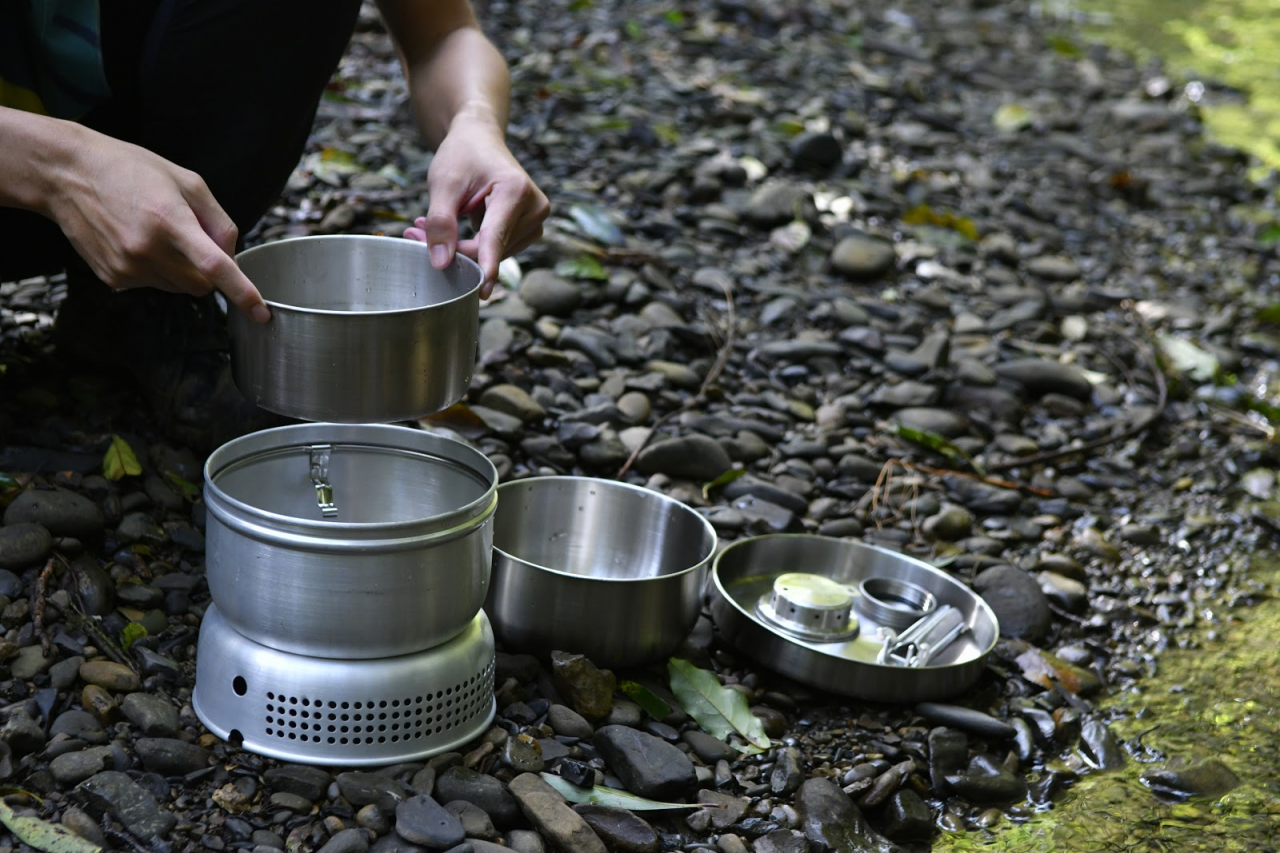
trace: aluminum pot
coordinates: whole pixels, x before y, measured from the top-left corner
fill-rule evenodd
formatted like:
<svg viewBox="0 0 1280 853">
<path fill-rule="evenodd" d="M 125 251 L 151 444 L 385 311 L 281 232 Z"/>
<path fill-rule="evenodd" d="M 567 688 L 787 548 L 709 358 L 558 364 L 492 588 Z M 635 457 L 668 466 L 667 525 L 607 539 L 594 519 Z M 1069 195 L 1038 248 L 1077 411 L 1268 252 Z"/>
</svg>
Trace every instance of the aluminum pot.
<svg viewBox="0 0 1280 853">
<path fill-rule="evenodd" d="M 218 610 L 239 633 L 269 648 L 316 657 L 362 659 L 413 653 L 441 644 L 461 632 L 481 609 L 489 585 L 497 474 L 487 457 L 464 444 L 404 426 L 305 424 L 260 431 L 226 443 L 213 452 L 205 465 L 205 498 L 208 509 L 206 556 L 207 581 Z"/>
<path fill-rule="evenodd" d="M 498 487 L 499 506 L 495 515 L 493 573 L 485 608 L 497 634 L 508 652 L 562 651 L 583 653 L 600 666 L 621 667 L 663 660 L 687 637 L 698 617 L 704 583 L 718 538 L 709 522 L 691 508 L 656 491 L 619 482 L 585 477 L 553 476 L 510 481 Z"/>
<path fill-rule="evenodd" d="M 236 256 L 240 268 L 259 289 L 271 310 L 272 320 L 259 325 L 233 309 L 228 313 L 233 379 L 242 393 L 262 408 L 300 420 L 352 423 L 403 421 L 439 411 L 458 401 L 469 388 L 476 357 L 479 289 L 483 276 L 477 264 L 460 254 L 448 268 L 438 271 L 430 265 L 427 245 L 410 239 L 359 235 L 332 235 L 288 239 L 251 248 Z"/>
</svg>

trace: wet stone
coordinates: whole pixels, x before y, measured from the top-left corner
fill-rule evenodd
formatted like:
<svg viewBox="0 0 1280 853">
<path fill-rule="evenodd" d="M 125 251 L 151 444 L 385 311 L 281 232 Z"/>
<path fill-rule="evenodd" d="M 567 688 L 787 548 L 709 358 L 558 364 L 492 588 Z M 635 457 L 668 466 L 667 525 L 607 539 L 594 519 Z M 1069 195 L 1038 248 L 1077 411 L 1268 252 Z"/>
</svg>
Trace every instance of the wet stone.
<svg viewBox="0 0 1280 853">
<path fill-rule="evenodd" d="M 526 735 L 522 735 L 515 737 L 509 737 L 504 743 L 502 749 L 502 758 L 505 764 L 518 772 L 529 772 L 534 773 L 541 772 L 544 766 L 544 761 L 537 741 Z"/>
<path fill-rule="evenodd" d="M 645 474 L 665 474 L 669 476 L 704 481 L 712 480 L 732 467 L 732 461 L 720 443 L 700 433 L 683 436 L 655 441 L 642 450 L 636 461 L 636 469 Z"/>
<path fill-rule="evenodd" d="M 84 796 L 91 809 L 113 815 L 134 835 L 144 838 L 165 838 L 177 823 L 177 817 L 171 813 L 161 810 L 153 796 L 144 788 L 124 773 L 116 771 L 104 771 L 93 776 L 81 783 L 76 789 Z"/>
<path fill-rule="evenodd" d="M 1095 718 L 1089 718 L 1083 721 L 1081 728 L 1081 749 L 1087 759 L 1095 766 L 1104 770 L 1115 770 L 1125 765 L 1125 752 L 1119 741 L 1109 727 L 1102 721 Z"/>
<path fill-rule="evenodd" d="M 337 832 L 318 849 L 317 853 L 366 853 L 369 849 L 368 839 L 364 831 L 358 828 L 347 828 Z"/>
<path fill-rule="evenodd" d="M 724 741 L 697 729 L 690 729 L 681 733 L 681 738 L 693 751 L 700 760 L 707 764 L 712 765 L 719 761 L 733 761 L 739 757 L 739 753 L 734 748 Z"/>
<path fill-rule="evenodd" d="M 457 818 L 462 827 L 467 838 L 497 841 L 501 837 L 488 814 L 473 804 L 459 799 L 445 804 L 445 808 Z"/>
<path fill-rule="evenodd" d="M 607 848 L 582 817 L 567 805 L 559 794 L 538 776 L 531 774 L 522 774 L 510 782 L 510 789 L 526 818 L 552 846 L 563 853 L 607 853 Z"/>
<path fill-rule="evenodd" d="M 798 749 L 791 747 L 787 747 L 779 752 L 769 778 L 770 790 L 776 795 L 788 796 L 796 791 L 805 778 L 806 764 L 804 758 Z"/>
<path fill-rule="evenodd" d="M 611 671 L 599 669 L 585 655 L 555 651 L 550 655 L 553 682 L 572 709 L 588 720 L 606 718 L 614 701 L 613 696 L 618 680 Z"/>
<path fill-rule="evenodd" d="M 874 831 L 854 802 L 832 781 L 822 778 L 810 778 L 802 784 L 795 797 L 795 807 L 801 818 L 801 829 L 811 844 L 820 849 L 829 850 L 833 853 L 897 853 L 897 846 Z"/>
<path fill-rule="evenodd" d="M 832 251 L 830 261 L 834 270 L 843 275 L 858 281 L 874 280 L 888 273 L 894 268 L 896 261 L 896 254 L 893 244 L 885 240 L 865 234 L 854 234 L 841 239 Z"/>
<path fill-rule="evenodd" d="M 183 776 L 203 769 L 208 766 L 211 755 L 206 748 L 171 737 L 142 737 L 134 745 L 143 766 L 148 770 L 166 776 Z"/>
<path fill-rule="evenodd" d="M 796 830 L 784 829 L 779 829 L 767 833 L 755 839 L 751 848 L 754 853 L 809 853 L 809 843 L 804 834 Z"/>
<path fill-rule="evenodd" d="M 22 681 L 30 680 L 47 671 L 60 659 L 56 649 L 51 650 L 50 655 L 46 657 L 41 646 L 37 645 L 23 647 L 19 652 L 17 657 L 10 662 L 9 667 L 13 678 Z"/>
<path fill-rule="evenodd" d="M 452 767 L 439 774 L 436 780 L 434 794 L 437 799 L 444 802 L 460 800 L 472 803 L 487 813 L 499 829 L 508 829 L 516 824 L 520 817 L 519 806 L 506 786 L 497 778 L 462 767 Z"/>
<path fill-rule="evenodd" d="M 926 842 L 931 838 L 933 830 L 933 822 L 929 807 L 913 790 L 898 790 L 889 800 L 885 806 L 881 819 L 882 832 L 890 839 L 901 842 Z"/>
<path fill-rule="evenodd" d="M 462 842 L 466 836 L 463 826 L 455 814 L 446 809 L 429 796 L 416 794 L 395 806 L 395 830 L 397 834 L 409 841 L 434 850 L 446 850 Z"/>
<path fill-rule="evenodd" d="M 961 772 L 966 765 L 968 758 L 968 739 L 964 733 L 944 727 L 939 727 L 931 730 L 928 737 L 930 777 L 934 792 L 940 795 L 947 792 L 947 777 Z"/>
<path fill-rule="evenodd" d="M 39 524 L 55 537 L 64 536 L 90 540 L 101 535 L 104 523 L 103 512 L 94 502 L 75 492 L 63 489 L 34 489 L 20 493 L 9 505 L 4 514 L 4 524 L 8 526 L 25 522 Z"/>
<path fill-rule="evenodd" d="M 640 796 L 655 799 L 670 800 L 685 794 L 697 783 L 692 762 L 686 754 L 676 747 L 656 737 L 625 726 L 610 725 L 600 729 L 593 735 L 593 743 L 628 790 Z"/>
<path fill-rule="evenodd" d="M 1240 778 L 1219 759 L 1213 758 L 1190 764 L 1171 762 L 1163 768 L 1145 771 L 1140 778 L 1154 793 L 1169 799 L 1184 800 L 1196 797 L 1219 797 L 1240 786 Z"/>
<path fill-rule="evenodd" d="M 405 784 L 380 774 L 358 771 L 347 771 L 339 774 L 334 778 L 343 797 L 357 809 L 370 804 L 375 804 L 386 811 L 393 811 L 399 803 L 409 798 L 414 793 Z"/>
<path fill-rule="evenodd" d="M 916 712 L 930 721 L 961 729 L 980 736 L 1004 739 L 1012 738 L 1016 734 L 1010 725 L 988 714 L 962 706 L 935 702 L 922 702 L 915 706 Z"/>
<path fill-rule="evenodd" d="M 584 739 L 590 738 L 594 730 L 590 723 L 579 714 L 566 706 L 558 704 L 551 704 L 547 713 L 547 722 L 555 733 L 559 735 Z"/>
<path fill-rule="evenodd" d="M 1010 565 L 1000 565 L 983 571 L 975 578 L 974 587 L 992 609 L 997 618 L 1002 636 L 1026 639 L 1036 641 L 1047 635 L 1052 615 L 1045 595 L 1037 581 L 1025 571 Z"/>
<path fill-rule="evenodd" d="M 112 761 L 112 751 L 110 747 L 102 746 L 61 754 L 50 762 L 49 768 L 54 777 L 60 785 L 71 787 L 104 770 Z"/>
<path fill-rule="evenodd" d="M 1011 803 L 1022 800 L 1027 794 L 1026 783 L 994 760 L 988 755 L 980 753 L 973 756 L 965 772 L 947 777 L 948 785 L 958 794 L 976 803 L 989 804 L 1000 804 Z"/>
<path fill-rule="evenodd" d="M 657 853 L 661 848 L 659 836 L 652 826 L 634 813 L 626 809 L 590 804 L 574 805 L 573 810 L 580 815 L 611 851 L 621 851 L 625 853 Z"/>
<path fill-rule="evenodd" d="M 19 570 L 42 563 L 52 552 L 53 540 L 48 530 L 40 524 L 29 522 L 20 522 L 0 527 L 0 569 L 9 570 Z"/>
<path fill-rule="evenodd" d="M 139 690 L 141 682 L 136 673 L 130 667 L 111 661 L 98 660 L 87 662 L 81 666 L 79 675 L 86 683 L 98 686 L 113 692 L 127 692 Z"/>
</svg>

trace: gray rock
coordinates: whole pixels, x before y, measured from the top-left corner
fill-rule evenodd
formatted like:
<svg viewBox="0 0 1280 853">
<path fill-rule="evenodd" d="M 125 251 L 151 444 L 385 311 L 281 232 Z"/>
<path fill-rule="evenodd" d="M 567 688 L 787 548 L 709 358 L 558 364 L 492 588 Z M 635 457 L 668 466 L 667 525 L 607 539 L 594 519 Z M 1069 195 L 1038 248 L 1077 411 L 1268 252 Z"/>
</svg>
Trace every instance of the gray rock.
<svg viewBox="0 0 1280 853">
<path fill-rule="evenodd" d="M 752 847 L 753 853 L 809 853 L 810 845 L 804 834 L 796 830 L 784 829 L 778 829 L 767 833 L 754 840 Z"/>
<path fill-rule="evenodd" d="M 786 747 L 779 752 L 769 777 L 770 790 L 776 795 L 783 796 L 788 796 L 796 791 L 805 779 L 806 773 L 805 761 L 799 750 L 793 747 Z"/>
<path fill-rule="evenodd" d="M 568 316 L 580 305 L 583 295 L 576 285 L 547 269 L 534 269 L 526 273 L 520 285 L 519 294 L 522 301 L 537 314 L 555 316 Z"/>
<path fill-rule="evenodd" d="M 546 847 L 541 836 L 536 831 L 527 829 L 513 829 L 507 833 L 506 841 L 509 848 L 516 853 L 546 853 Z"/>
<path fill-rule="evenodd" d="M 993 567 L 982 572 L 975 578 L 974 587 L 993 610 L 997 618 L 1002 636 L 1038 641 L 1047 635 L 1052 616 L 1047 600 L 1036 579 L 1023 570 L 1007 564 Z"/>
<path fill-rule="evenodd" d="M 567 805 L 559 793 L 540 777 L 533 774 L 521 774 L 510 782 L 510 789 L 526 818 L 560 853 L 608 853 L 608 849 L 583 818 Z"/>
<path fill-rule="evenodd" d="M 1026 269 L 1034 275 L 1051 281 L 1068 282 L 1079 278 L 1081 270 L 1078 264 L 1072 259 L 1059 256 L 1040 256 L 1030 259 L 1026 264 Z"/>
<path fill-rule="evenodd" d="M 1086 586 L 1078 580 L 1065 577 L 1054 572 L 1046 571 L 1038 574 L 1037 579 L 1043 592 L 1048 600 L 1062 609 L 1071 613 L 1081 613 L 1088 607 L 1088 598 Z"/>
<path fill-rule="evenodd" d="M 813 207 L 812 197 L 808 190 L 798 184 L 777 180 L 771 180 L 766 182 L 751 195 L 742 212 L 743 217 L 754 224 L 763 227 L 771 227 L 787 223 Z"/>
<path fill-rule="evenodd" d="M 888 838 L 901 842 L 928 842 L 933 835 L 933 820 L 928 806 L 913 790 L 905 789 L 895 793 L 885 806 L 881 819 L 884 833 Z"/>
<path fill-rule="evenodd" d="M 1000 363 L 995 366 L 996 373 L 1001 377 L 1016 382 L 1029 394 L 1039 396 L 1050 394 L 1060 394 L 1071 398 L 1088 401 L 1093 393 L 1092 385 L 1081 369 L 1076 366 L 1046 359 L 1032 358 L 1022 358 Z"/>
<path fill-rule="evenodd" d="M 467 838 L 472 840 L 479 839 L 490 841 L 498 841 L 501 837 L 488 814 L 473 804 L 463 800 L 455 800 L 445 804 L 445 808 L 457 818 L 462 827 Z"/>
<path fill-rule="evenodd" d="M 452 767 L 439 774 L 436 780 L 434 794 L 440 801 L 449 802 L 460 800 L 472 803 L 484 811 L 499 829 L 510 829 L 520 821 L 520 808 L 507 786 L 495 777 L 462 767 Z"/>
<path fill-rule="evenodd" d="M 379 774 L 360 771 L 350 771 L 337 774 L 335 780 L 344 798 L 357 809 L 373 803 L 389 813 L 397 808 L 398 804 L 414 795 L 412 789 L 395 779 Z"/>
<path fill-rule="evenodd" d="M 8 570 L 19 570 L 42 563 L 52 554 L 52 536 L 44 526 L 33 522 L 19 522 L 0 527 L 0 568 Z"/>
<path fill-rule="evenodd" d="M 112 815 L 117 819 L 135 836 L 148 839 L 161 839 L 167 836 L 177 823 L 177 817 L 172 813 L 161 810 L 154 797 L 146 789 L 124 773 L 116 771 L 103 771 L 80 783 L 76 790 L 84 796 L 91 810 Z"/>
<path fill-rule="evenodd" d="M 424 853 L 427 848 L 409 842 L 392 832 L 376 840 L 369 848 L 369 853 Z M 479 853 L 473 849 L 472 853 Z"/>
<path fill-rule="evenodd" d="M 581 816 L 600 839 L 605 843 L 609 850 L 622 853 L 657 853 L 661 848 L 659 836 L 651 825 L 629 810 L 592 804 L 574 805 L 573 810 Z"/>
<path fill-rule="evenodd" d="M 1124 766 L 1126 760 L 1125 751 L 1112 731 L 1102 720 L 1091 717 L 1083 722 L 1081 729 L 1081 748 L 1087 759 L 1095 766 L 1104 770 L 1114 770 Z"/>
<path fill-rule="evenodd" d="M 537 773 L 541 772 L 544 767 L 544 761 L 537 743 L 523 736 L 517 737 L 512 736 L 506 739 L 503 744 L 501 753 L 503 762 L 509 767 L 518 772 Z"/>
<path fill-rule="evenodd" d="M 962 706 L 935 702 L 920 702 L 915 707 L 915 711 L 930 721 L 961 729 L 980 736 L 1004 739 L 1010 739 L 1016 734 L 1012 726 L 986 713 Z"/>
<path fill-rule="evenodd" d="M 101 536 L 104 524 L 104 517 L 101 509 L 92 501 L 78 493 L 63 489 L 34 489 L 20 493 L 7 508 L 4 515 L 4 524 L 8 526 L 24 522 L 40 524 L 54 537 L 72 537 L 83 540 L 94 540 Z"/>
<path fill-rule="evenodd" d="M 896 263 L 896 253 L 893 244 L 886 240 L 864 234 L 853 234 L 840 240 L 832 251 L 830 260 L 833 268 L 839 273 L 855 280 L 863 281 L 877 279 L 893 270 Z"/>
<path fill-rule="evenodd" d="M 41 646 L 37 644 L 20 649 L 18 655 L 9 665 L 12 678 L 24 681 L 33 679 L 38 675 L 47 671 L 58 661 L 60 657 L 56 648 L 52 648 L 47 658 Z"/>
<path fill-rule="evenodd" d="M 893 414 L 893 420 L 905 427 L 938 435 L 951 440 L 968 433 L 970 422 L 968 418 L 954 411 L 930 407 L 913 407 L 901 408 Z"/>
<path fill-rule="evenodd" d="M 899 853 L 900 847 L 874 831 L 852 799 L 830 779 L 817 777 L 805 780 L 795 796 L 795 807 L 801 819 L 800 828 L 809 842 L 818 848 L 833 853 Z"/>
<path fill-rule="evenodd" d="M 692 762 L 684 752 L 666 741 L 629 727 L 611 725 L 600 728 L 593 737 L 593 743 L 629 792 L 645 797 L 666 801 L 684 795 L 696 785 L 696 776 Z"/>
<path fill-rule="evenodd" d="M 791 158 L 798 169 L 828 169 L 840 163 L 843 158 L 843 149 L 840 143 L 830 131 L 804 131 L 792 139 L 790 146 Z"/>
<path fill-rule="evenodd" d="M 972 529 L 973 521 L 973 515 L 966 508 L 949 504 L 943 506 L 937 513 L 926 518 L 922 525 L 923 532 L 932 539 L 953 542 L 968 536 Z"/>
<path fill-rule="evenodd" d="M 897 383 L 881 385 L 870 395 L 868 402 L 881 406 L 888 406 L 898 409 L 915 409 L 931 407 L 938 399 L 940 392 L 936 386 L 930 384 L 908 380 Z"/>
<path fill-rule="evenodd" d="M 740 755 L 737 750 L 724 741 L 698 729 L 689 729 L 681 733 L 681 738 L 693 751 L 696 756 L 706 764 L 713 765 L 718 761 L 735 761 Z"/>
<path fill-rule="evenodd" d="M 60 785 L 72 787 L 101 772 L 112 762 L 112 749 L 107 746 L 100 746 L 62 754 L 54 758 L 49 765 L 49 770 Z"/>
<path fill-rule="evenodd" d="M 369 849 L 368 839 L 364 830 L 357 828 L 346 828 L 338 831 L 323 845 L 318 849 L 317 853 L 366 853 Z"/>
<path fill-rule="evenodd" d="M 590 738 L 595 731 L 587 720 L 579 714 L 566 706 L 558 703 L 552 703 L 548 709 L 547 716 L 547 722 L 555 733 L 559 735 L 584 739 Z"/>
<path fill-rule="evenodd" d="M 211 754 L 206 748 L 171 737 L 145 737 L 138 739 L 135 745 L 136 751 L 144 767 L 149 771 L 166 776 L 184 776 L 208 767 Z"/>
<path fill-rule="evenodd" d="M 928 736 L 930 777 L 934 792 L 939 795 L 943 795 L 948 791 L 946 778 L 962 772 L 968 759 L 968 739 L 964 733 L 943 727 L 939 727 L 931 730 Z"/>
<path fill-rule="evenodd" d="M 1171 762 L 1163 768 L 1146 771 L 1141 776 L 1142 782 L 1155 792 L 1167 798 L 1181 800 L 1197 797 L 1219 797 L 1240 786 L 1240 778 L 1219 759 L 1212 758 L 1188 765 Z"/>
<path fill-rule="evenodd" d="M 536 421 L 546 417 L 546 410 L 526 391 L 518 386 L 510 384 L 499 384 L 486 389 L 480 396 L 477 403 L 516 418 L 525 423 Z"/>
<path fill-rule="evenodd" d="M 168 738 L 176 737 L 181 730 L 178 711 L 172 703 L 160 696 L 139 692 L 127 694 L 120 704 L 121 713 L 145 735 L 149 737 Z"/>
<path fill-rule="evenodd" d="M 399 803 L 395 808 L 395 830 L 397 834 L 409 841 L 434 850 L 446 850 L 462 842 L 466 836 L 463 826 L 455 814 L 446 809 L 429 795 L 415 795 Z"/>
<path fill-rule="evenodd" d="M 1005 804 L 1020 801 L 1028 795 L 1026 783 L 994 760 L 991 756 L 980 752 L 972 758 L 967 769 L 964 773 L 947 776 L 947 783 L 953 791 L 976 804 Z"/>
<path fill-rule="evenodd" d="M 111 612 L 115 606 L 115 586 L 111 576 L 91 557 L 82 554 L 71 562 L 73 589 L 87 614 L 94 616 L 103 616 Z"/>
<path fill-rule="evenodd" d="M 143 512 L 133 512 L 124 516 L 116 530 L 116 537 L 123 543 L 142 543 L 150 545 L 162 544 L 168 541 L 168 533 L 150 514 Z"/>
</svg>

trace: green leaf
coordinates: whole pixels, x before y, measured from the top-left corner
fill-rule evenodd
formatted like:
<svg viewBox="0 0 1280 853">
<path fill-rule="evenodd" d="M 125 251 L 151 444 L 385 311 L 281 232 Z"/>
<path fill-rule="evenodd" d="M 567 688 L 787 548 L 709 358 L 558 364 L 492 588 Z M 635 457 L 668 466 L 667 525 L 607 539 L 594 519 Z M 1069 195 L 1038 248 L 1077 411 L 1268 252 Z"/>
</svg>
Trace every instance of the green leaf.
<svg viewBox="0 0 1280 853">
<path fill-rule="evenodd" d="M 1257 240 L 1260 245 L 1267 246 L 1280 244 L 1280 223 L 1271 223 L 1259 230 Z"/>
<path fill-rule="evenodd" d="M 575 204 L 569 208 L 569 215 L 583 232 L 593 239 L 607 246 L 622 246 L 625 242 L 625 237 L 618 226 L 603 209 L 593 205 Z"/>
<path fill-rule="evenodd" d="M 711 494 L 743 476 L 747 473 L 745 468 L 730 468 L 702 487 L 702 493 L 704 498 L 709 500 Z"/>
<path fill-rule="evenodd" d="M 101 853 L 102 848 L 73 833 L 61 826 L 33 816 L 17 815 L 9 804 L 0 799 L 0 821 L 20 840 L 30 846 L 45 853 Z"/>
<path fill-rule="evenodd" d="M 110 445 L 104 457 L 103 464 L 103 473 L 106 478 L 114 481 L 122 479 L 125 475 L 136 476 L 142 473 L 141 467 L 132 448 L 122 437 L 113 434 Z"/>
<path fill-rule="evenodd" d="M 676 25 L 684 24 L 683 23 L 685 19 L 684 13 L 678 10 L 669 10 L 662 15 L 670 23 Z"/>
<path fill-rule="evenodd" d="M 737 691 L 724 687 L 715 673 L 698 668 L 686 660 L 671 658 L 668 663 L 672 691 L 684 710 L 709 734 L 724 741 L 736 733 L 746 739 L 750 746 L 745 748 L 734 746 L 744 753 L 755 753 L 768 749 L 772 744 L 764 732 L 762 722 L 750 712 L 745 696 Z"/>
<path fill-rule="evenodd" d="M 1169 362 L 1179 373 L 1184 374 L 1195 382 L 1211 382 L 1220 370 L 1220 363 L 1217 357 L 1183 338 L 1165 335 L 1159 335 L 1156 340 L 1161 352 Z"/>
<path fill-rule="evenodd" d="M 609 273 L 598 260 L 588 255 L 584 255 L 576 258 L 562 260 L 555 265 L 555 272 L 559 275 L 572 278 L 607 281 L 609 277 Z"/>
<path fill-rule="evenodd" d="M 671 713 L 671 709 L 664 700 L 645 686 L 633 681 L 622 681 L 619 688 L 622 692 L 635 702 L 654 719 L 660 721 Z"/>
<path fill-rule="evenodd" d="M 1084 54 L 1080 47 L 1068 37 L 1060 35 L 1053 35 L 1048 37 L 1047 42 L 1050 48 L 1059 54 L 1071 58 L 1081 58 Z"/>
<path fill-rule="evenodd" d="M 996 129 L 1001 132 L 1015 132 L 1025 128 L 1032 124 L 1035 118 L 1031 110 L 1019 104 L 1013 103 L 1007 103 L 998 108 L 993 116 L 993 123 Z"/>
<path fill-rule="evenodd" d="M 1256 317 L 1259 322 L 1274 324 L 1280 324 L 1280 303 L 1274 303 L 1263 308 L 1258 311 Z"/>
<path fill-rule="evenodd" d="M 902 218 L 904 224 L 919 226 L 930 226 L 948 229 L 957 233 L 971 241 L 976 241 L 980 235 L 972 219 L 949 212 L 936 210 L 925 204 L 920 204 L 907 211 Z"/>
<path fill-rule="evenodd" d="M 0 472 L 0 490 L 5 490 L 21 488 L 21 484 L 14 478 L 10 475 L 4 472 Z"/>
<path fill-rule="evenodd" d="M 199 487 L 187 480 L 167 470 L 163 475 L 166 480 L 184 497 L 188 499 L 194 499 L 198 497 L 200 493 Z"/>
<path fill-rule="evenodd" d="M 981 468 L 967 453 L 946 438 L 934 433 L 909 427 L 899 424 L 892 424 L 892 432 L 905 440 L 938 453 L 955 463 L 970 466 L 975 472 L 982 473 Z"/>
<path fill-rule="evenodd" d="M 149 633 L 145 626 L 137 622 L 129 622 L 122 630 L 120 636 L 120 644 L 122 648 L 127 651 L 133 643 L 140 639 L 149 635 Z"/>
<path fill-rule="evenodd" d="M 622 808 L 634 811 L 684 809 L 696 809 L 704 807 L 703 804 L 687 804 L 656 801 L 643 798 L 625 791 L 604 786 L 597 786 L 586 788 L 574 785 L 561 777 L 550 773 L 542 772 L 541 777 L 567 800 L 576 804 L 583 803 Z"/>
</svg>

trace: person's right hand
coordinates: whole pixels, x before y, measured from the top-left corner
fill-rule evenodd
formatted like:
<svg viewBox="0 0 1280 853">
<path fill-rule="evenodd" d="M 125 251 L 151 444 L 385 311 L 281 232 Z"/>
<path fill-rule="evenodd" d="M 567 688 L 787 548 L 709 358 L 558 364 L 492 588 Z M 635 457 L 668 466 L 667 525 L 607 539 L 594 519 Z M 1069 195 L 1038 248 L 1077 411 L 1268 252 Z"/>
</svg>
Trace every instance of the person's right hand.
<svg viewBox="0 0 1280 853">
<path fill-rule="evenodd" d="M 48 211 L 79 254 L 105 284 L 117 289 L 147 286 L 173 292 L 204 295 L 216 289 L 253 320 L 265 323 L 271 316 L 259 292 L 234 261 L 238 227 L 217 202 L 201 177 L 139 146 L 88 130 L 87 144 L 81 147 L 68 174 L 60 176 L 55 197 L 48 200 Z"/>
</svg>

